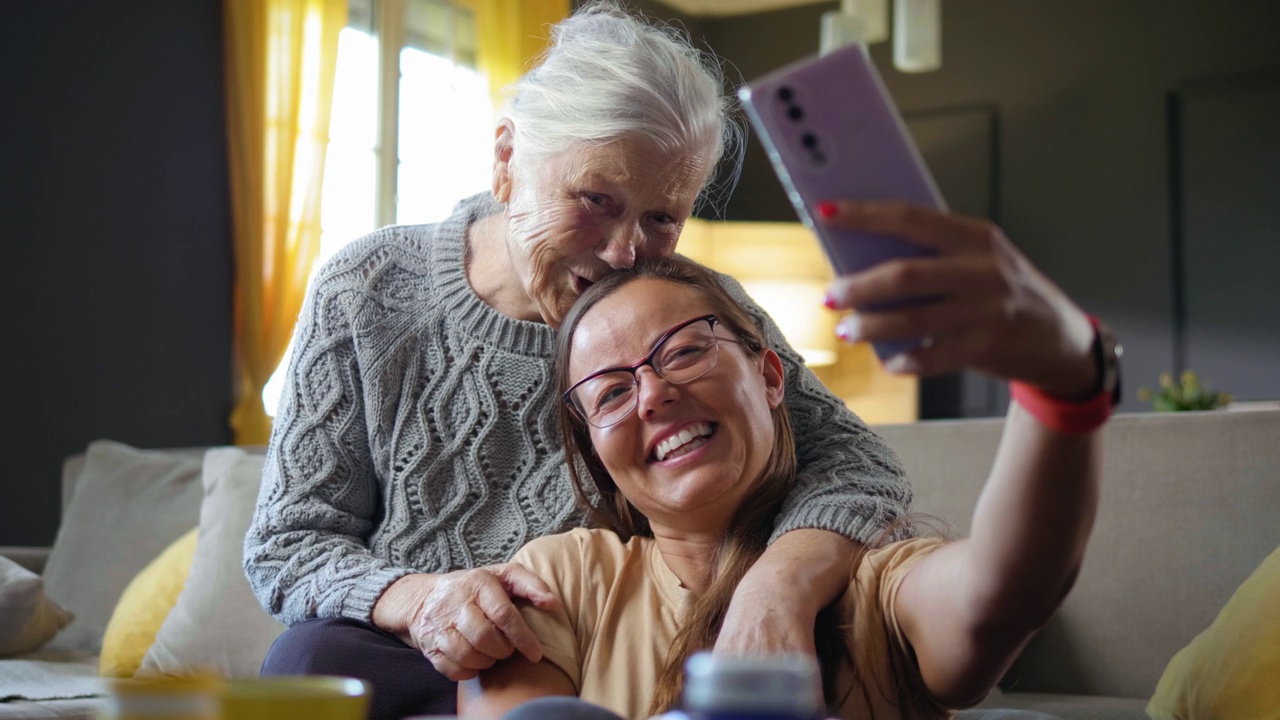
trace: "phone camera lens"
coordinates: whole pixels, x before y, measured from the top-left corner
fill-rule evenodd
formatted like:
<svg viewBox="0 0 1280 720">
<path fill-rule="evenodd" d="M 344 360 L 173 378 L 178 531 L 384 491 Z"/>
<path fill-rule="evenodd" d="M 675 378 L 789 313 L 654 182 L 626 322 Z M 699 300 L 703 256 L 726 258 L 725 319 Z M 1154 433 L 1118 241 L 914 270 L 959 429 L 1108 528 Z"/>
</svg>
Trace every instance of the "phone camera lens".
<svg viewBox="0 0 1280 720">
<path fill-rule="evenodd" d="M 784 102 L 789 102 L 794 98 L 794 93 L 791 87 L 787 86 L 782 86 L 777 91 L 778 98 Z"/>
<path fill-rule="evenodd" d="M 804 133 L 801 139 L 802 144 L 807 148 L 812 149 L 818 145 L 818 138 L 812 133 Z"/>
<path fill-rule="evenodd" d="M 804 116 L 804 111 L 798 106 L 791 106 L 788 110 L 788 117 L 794 121 L 800 121 Z"/>
</svg>

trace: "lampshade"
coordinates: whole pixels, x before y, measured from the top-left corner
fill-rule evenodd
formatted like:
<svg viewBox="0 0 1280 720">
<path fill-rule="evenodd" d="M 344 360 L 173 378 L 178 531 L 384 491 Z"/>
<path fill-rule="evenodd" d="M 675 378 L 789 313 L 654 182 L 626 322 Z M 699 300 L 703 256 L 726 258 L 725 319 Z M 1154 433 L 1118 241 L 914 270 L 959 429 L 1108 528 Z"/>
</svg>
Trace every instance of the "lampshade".
<svg viewBox="0 0 1280 720">
<path fill-rule="evenodd" d="M 743 282 L 744 289 L 773 319 L 789 343 L 802 357 L 807 366 L 816 367 L 836 364 L 838 347 L 835 332 L 837 314 L 827 310 L 820 304 L 827 288 L 824 282 L 804 280 L 748 280 Z"/>
<path fill-rule="evenodd" d="M 902 72 L 926 72 L 936 70 L 941 66 L 941 0 L 895 0 L 894 13 L 894 66 Z"/>
</svg>

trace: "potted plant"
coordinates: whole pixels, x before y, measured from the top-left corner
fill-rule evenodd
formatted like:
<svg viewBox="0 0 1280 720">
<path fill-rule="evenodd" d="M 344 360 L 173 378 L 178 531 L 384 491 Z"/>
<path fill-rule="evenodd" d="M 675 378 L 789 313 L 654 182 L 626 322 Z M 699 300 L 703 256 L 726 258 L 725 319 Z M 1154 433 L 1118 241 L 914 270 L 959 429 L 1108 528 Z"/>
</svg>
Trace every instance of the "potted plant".
<svg viewBox="0 0 1280 720">
<path fill-rule="evenodd" d="M 1142 387 L 1138 392 L 1139 399 L 1152 404 L 1152 410 L 1159 412 L 1197 411 L 1217 409 L 1230 403 L 1232 398 L 1231 394 L 1212 390 L 1207 383 L 1202 384 L 1196 373 L 1191 370 L 1185 370 L 1181 375 L 1177 384 L 1170 373 L 1162 373 L 1160 377 L 1160 388 L 1157 393 Z"/>
</svg>

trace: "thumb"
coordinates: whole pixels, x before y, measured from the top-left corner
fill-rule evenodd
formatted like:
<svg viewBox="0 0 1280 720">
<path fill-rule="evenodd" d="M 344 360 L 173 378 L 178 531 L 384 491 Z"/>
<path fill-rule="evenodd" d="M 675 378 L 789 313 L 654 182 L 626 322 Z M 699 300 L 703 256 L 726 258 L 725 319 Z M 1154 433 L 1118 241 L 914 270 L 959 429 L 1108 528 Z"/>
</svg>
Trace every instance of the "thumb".
<svg viewBox="0 0 1280 720">
<path fill-rule="evenodd" d="M 559 605 L 559 600 L 551 591 L 550 587 L 539 577 L 522 565 L 517 563 L 508 563 L 500 567 L 496 575 L 509 596 L 524 598 L 540 609 L 550 609 Z"/>
</svg>

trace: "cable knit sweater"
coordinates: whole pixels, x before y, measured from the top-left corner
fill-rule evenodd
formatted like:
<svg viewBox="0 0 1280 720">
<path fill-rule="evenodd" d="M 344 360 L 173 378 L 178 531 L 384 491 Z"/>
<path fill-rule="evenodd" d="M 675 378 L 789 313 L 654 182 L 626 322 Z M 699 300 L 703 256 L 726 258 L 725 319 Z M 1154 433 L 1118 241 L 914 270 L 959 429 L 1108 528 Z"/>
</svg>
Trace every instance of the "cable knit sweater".
<svg viewBox="0 0 1280 720">
<path fill-rule="evenodd" d="M 506 561 L 528 540 L 580 524 L 560 442 L 553 359 L 554 331 L 544 324 L 510 318 L 485 305 L 469 286 L 464 265 L 465 239 L 470 223 L 499 209 L 485 193 L 461 202 L 450 218 L 436 225 L 387 227 L 346 246 L 316 277 L 299 319 L 287 384 L 274 425 L 255 515 L 246 539 L 244 565 L 252 588 L 268 612 L 288 625 L 316 617 L 349 617 L 369 622 L 375 600 L 396 579 L 413 572 L 439 572 Z M 725 285 L 762 325 L 768 343 L 780 352 L 787 372 L 786 400 L 796 429 L 800 469 L 798 481 L 779 517 L 774 536 L 801 527 L 828 529 L 863 542 L 875 541 L 889 522 L 907 513 L 911 493 L 895 454 L 818 382 L 768 318 L 729 277 Z"/>
</svg>

